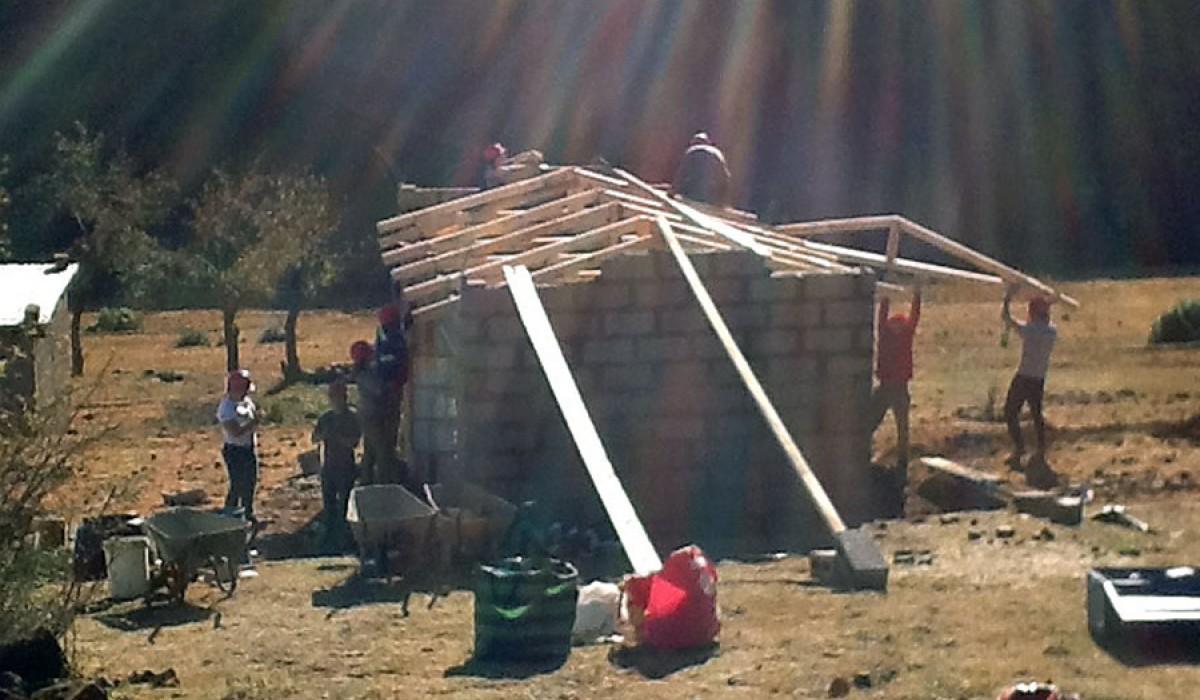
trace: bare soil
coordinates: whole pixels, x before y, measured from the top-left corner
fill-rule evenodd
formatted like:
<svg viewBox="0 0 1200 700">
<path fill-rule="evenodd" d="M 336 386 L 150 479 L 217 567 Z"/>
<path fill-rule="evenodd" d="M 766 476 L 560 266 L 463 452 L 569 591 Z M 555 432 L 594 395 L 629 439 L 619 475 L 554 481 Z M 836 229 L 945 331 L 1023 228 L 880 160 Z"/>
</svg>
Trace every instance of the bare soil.
<svg viewBox="0 0 1200 700">
<path fill-rule="evenodd" d="M 1145 345 L 1150 323 L 1161 312 L 1198 289 L 1196 278 L 1090 282 L 1066 286 L 1084 304 L 1080 310 L 1055 309 L 1060 335 L 1047 387 L 1047 416 L 1052 428 L 1051 466 L 1067 481 L 1091 484 L 1101 501 L 1120 501 L 1157 528 L 1151 535 L 1095 522 L 1072 529 L 1005 512 L 921 516 L 871 527 L 889 558 L 900 549 L 932 553 L 931 565 L 894 565 L 889 594 L 836 594 L 813 584 L 801 557 L 766 563 L 721 562 L 720 596 L 724 627 L 718 649 L 679 657 L 643 657 L 602 646 L 577 649 L 562 668 L 521 678 L 493 678 L 465 665 L 472 645 L 471 595 L 461 591 L 402 618 L 394 589 L 344 587 L 358 565 L 350 558 L 270 560 L 228 600 L 202 583 L 189 589 L 189 608 L 162 612 L 124 603 L 86 615 L 78 624 L 77 647 L 82 670 L 115 678 L 143 668 L 178 671 L 179 688 L 123 687 L 122 697 L 269 698 L 342 698 L 441 695 L 550 698 L 763 696 L 826 697 L 831 679 L 869 673 L 872 687 L 852 689 L 849 697 L 991 699 L 1007 682 L 1050 678 L 1088 698 L 1192 699 L 1200 676 L 1191 652 L 1161 649 L 1159 657 L 1109 653 L 1087 636 L 1083 576 L 1090 566 L 1198 563 L 1196 482 L 1200 480 L 1200 348 L 1155 349 Z M 216 312 L 152 313 L 139 334 L 88 336 L 89 372 L 79 391 L 81 432 L 111 428 L 93 447 L 79 479 L 58 496 L 58 506 L 73 517 L 93 509 L 117 485 L 123 507 L 145 512 L 162 505 L 161 493 L 196 487 L 222 498 L 225 478 L 211 416 L 221 390 L 223 348 L 173 348 L 181 328 L 199 328 L 218 338 L 220 321 Z M 1023 477 L 1000 466 L 1008 440 L 998 415 L 1020 346 L 1001 347 L 997 295 L 970 288 L 931 288 L 918 336 L 913 429 L 914 453 L 937 454 L 1002 474 L 1018 487 Z M 299 387 L 267 400 L 277 421 L 263 431 L 262 511 L 270 521 L 264 539 L 267 559 L 310 553 L 304 528 L 320 511 L 319 492 L 297 475 L 296 458 L 308 445 L 309 416 L 322 407 L 320 388 Z M 344 360 L 349 342 L 372 333 L 371 315 L 314 312 L 301 320 L 301 356 L 309 367 Z M 283 322 L 279 313 L 245 313 L 242 352 L 262 391 L 277 377 L 283 346 L 255 343 L 262 328 Z M 875 453 L 884 460 L 894 440 L 889 420 L 876 436 Z M 183 381 L 163 382 L 146 371 L 179 371 Z M 1016 528 L 1012 539 L 995 535 L 1002 524 Z M 912 513 L 932 510 L 917 498 Z"/>
</svg>

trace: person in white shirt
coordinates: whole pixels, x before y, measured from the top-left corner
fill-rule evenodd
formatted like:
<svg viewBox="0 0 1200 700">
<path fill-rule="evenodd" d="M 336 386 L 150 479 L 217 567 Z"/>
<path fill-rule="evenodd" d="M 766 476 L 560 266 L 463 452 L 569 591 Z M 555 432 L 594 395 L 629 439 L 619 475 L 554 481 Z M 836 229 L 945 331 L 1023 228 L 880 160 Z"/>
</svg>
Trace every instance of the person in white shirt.
<svg viewBox="0 0 1200 700">
<path fill-rule="evenodd" d="M 225 514 L 234 515 L 240 510 L 246 521 L 255 522 L 253 504 L 258 474 L 258 462 L 256 454 L 257 430 L 259 419 L 256 406 L 249 395 L 254 389 L 248 370 L 240 369 L 228 373 L 226 380 L 226 391 L 218 407 L 216 416 L 221 428 L 223 439 L 222 454 L 228 470 L 229 488 L 224 507 Z"/>
<path fill-rule="evenodd" d="M 1023 323 L 1012 319 L 1009 306 L 1014 290 L 1011 286 L 1005 295 L 1002 311 L 1002 319 L 1007 327 L 1016 331 L 1022 340 L 1022 348 L 1019 366 L 1010 384 L 1004 408 L 1004 415 L 1014 450 L 1007 461 L 1011 467 L 1019 469 L 1024 450 L 1024 443 L 1020 425 L 1019 414 L 1023 405 L 1029 404 L 1038 446 L 1030 463 L 1040 467 L 1045 466 L 1046 441 L 1043 408 L 1044 386 L 1050 357 L 1057 335 L 1057 330 L 1050 320 L 1050 305 L 1048 300 L 1040 296 L 1029 300 L 1027 321 Z"/>
</svg>

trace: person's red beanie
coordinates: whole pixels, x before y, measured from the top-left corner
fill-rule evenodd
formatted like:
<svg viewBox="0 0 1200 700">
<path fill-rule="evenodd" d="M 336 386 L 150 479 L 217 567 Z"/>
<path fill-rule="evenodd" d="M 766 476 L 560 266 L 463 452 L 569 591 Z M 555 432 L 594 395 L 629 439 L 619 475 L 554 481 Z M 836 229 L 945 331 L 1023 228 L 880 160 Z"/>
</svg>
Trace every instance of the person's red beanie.
<svg viewBox="0 0 1200 700">
<path fill-rule="evenodd" d="M 386 328 L 394 327 L 400 324 L 402 320 L 400 311 L 395 304 L 389 304 L 380 308 L 377 315 L 380 325 Z"/>
<path fill-rule="evenodd" d="M 353 343 L 350 347 L 349 353 L 351 358 L 354 363 L 359 364 L 369 361 L 374 357 L 374 350 L 370 343 L 364 340 L 360 340 Z"/>
</svg>

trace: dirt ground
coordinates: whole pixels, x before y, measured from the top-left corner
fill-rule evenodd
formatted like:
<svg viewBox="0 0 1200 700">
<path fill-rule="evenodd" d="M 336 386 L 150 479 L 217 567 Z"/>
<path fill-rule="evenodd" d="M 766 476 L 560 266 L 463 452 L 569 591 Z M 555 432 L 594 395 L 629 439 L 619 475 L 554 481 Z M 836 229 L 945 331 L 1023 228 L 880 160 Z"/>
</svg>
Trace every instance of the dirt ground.
<svg viewBox="0 0 1200 700">
<path fill-rule="evenodd" d="M 932 551 L 932 565 L 894 565 L 889 594 L 838 595 L 812 584 L 803 558 L 756 564 L 722 562 L 720 592 L 724 626 L 719 649 L 683 658 L 641 658 L 606 647 L 577 648 L 563 668 L 522 678 L 489 678 L 464 665 L 472 644 L 470 594 L 458 591 L 429 610 L 419 604 L 403 619 L 393 590 L 346 588 L 356 562 L 340 558 L 271 560 L 229 600 L 204 585 L 194 585 L 182 612 L 144 611 L 128 605 L 97 610 L 78 624 L 77 647 L 83 670 L 116 678 L 140 669 L 175 668 L 182 684 L 172 689 L 122 688 L 125 697 L 265 698 L 288 697 L 338 698 L 443 695 L 553 698 L 762 696 L 825 697 L 832 678 L 869 672 L 872 687 L 852 690 L 849 697 L 991 699 L 1003 684 L 1026 678 L 1051 679 L 1090 698 L 1193 699 L 1200 672 L 1187 655 L 1152 659 L 1110 654 L 1087 636 L 1083 602 L 1085 570 L 1098 563 L 1122 565 L 1196 563 L 1200 514 L 1194 492 L 1200 469 L 1200 348 L 1150 349 L 1145 342 L 1153 317 L 1197 289 L 1196 278 L 1069 284 L 1082 309 L 1055 309 L 1060 336 L 1047 387 L 1052 440 L 1050 463 L 1068 481 L 1091 484 L 1101 501 L 1119 500 L 1157 527 L 1148 535 L 1094 522 L 1070 529 L 1003 512 L 872 525 L 888 558 L 901 549 Z M 223 348 L 174 348 L 181 328 L 201 329 L 220 337 L 216 312 L 150 314 L 141 334 L 88 336 L 89 372 L 79 391 L 81 433 L 107 431 L 90 450 L 84 474 L 59 496 L 58 507 L 74 517 L 90 511 L 117 487 L 120 506 L 144 512 L 162 505 L 161 493 L 198 487 L 222 497 L 225 478 L 211 417 L 221 390 Z M 966 288 L 930 288 L 918 336 L 913 429 L 914 453 L 944 456 L 1021 481 L 998 466 L 1008 446 L 998 415 L 1020 342 L 1001 348 L 997 294 Z M 268 517 L 264 558 L 307 552 L 301 529 L 320 511 L 319 492 L 296 476 L 296 455 L 308 447 L 308 425 L 322 405 L 320 389 L 300 387 L 263 400 L 273 422 L 263 431 L 262 512 Z M 349 342 L 372 333 L 371 315 L 317 312 L 301 318 L 301 356 L 308 367 L 343 360 Z M 256 343 L 261 329 L 282 323 L 281 314 L 248 312 L 242 320 L 244 361 L 264 391 L 277 376 L 282 345 Z M 877 434 L 876 454 L 885 458 L 894 434 L 889 422 Z M 994 536 L 1000 524 L 1017 528 L 1011 540 Z"/>
</svg>

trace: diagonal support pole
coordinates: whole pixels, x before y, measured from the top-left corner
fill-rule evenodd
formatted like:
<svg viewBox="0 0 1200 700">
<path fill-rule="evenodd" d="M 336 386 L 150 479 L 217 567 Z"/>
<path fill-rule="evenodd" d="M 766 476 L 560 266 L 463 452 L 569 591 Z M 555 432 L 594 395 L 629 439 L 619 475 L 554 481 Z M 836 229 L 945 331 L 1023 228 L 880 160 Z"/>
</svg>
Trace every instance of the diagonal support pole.
<svg viewBox="0 0 1200 700">
<path fill-rule="evenodd" d="M 653 546 L 608 457 L 557 341 L 545 310 L 540 301 L 530 271 L 523 266 L 504 266 L 503 273 L 522 323 L 572 437 L 635 573 L 643 576 L 662 569 L 661 560 Z"/>
<path fill-rule="evenodd" d="M 886 589 L 887 567 L 877 546 L 869 536 L 860 530 L 848 529 L 799 447 L 791 436 L 787 428 L 733 337 L 694 267 L 671 230 L 670 224 L 664 216 L 657 219 L 659 231 L 705 316 L 763 417 L 838 545 L 839 557 L 848 583 L 855 588 Z"/>
</svg>

